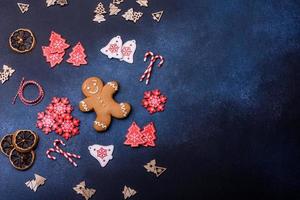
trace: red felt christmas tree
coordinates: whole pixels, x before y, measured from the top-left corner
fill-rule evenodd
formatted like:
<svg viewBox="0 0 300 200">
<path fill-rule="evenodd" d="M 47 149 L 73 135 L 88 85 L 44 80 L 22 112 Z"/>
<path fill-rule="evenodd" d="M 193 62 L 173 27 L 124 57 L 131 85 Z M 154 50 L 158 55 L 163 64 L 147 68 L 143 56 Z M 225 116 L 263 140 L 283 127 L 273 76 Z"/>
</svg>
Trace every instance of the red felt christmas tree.
<svg viewBox="0 0 300 200">
<path fill-rule="evenodd" d="M 148 146 L 154 147 L 155 145 L 154 141 L 156 138 L 156 134 L 155 136 L 156 130 L 153 123 L 152 122 L 150 123 L 144 127 L 143 131 L 140 133 L 143 135 L 143 139 L 144 143 L 143 146 L 147 147 Z"/>
<path fill-rule="evenodd" d="M 144 144 L 143 135 L 142 135 L 139 127 L 134 121 L 130 127 L 129 126 L 128 132 L 126 136 L 126 141 L 123 143 L 126 145 L 130 145 L 132 147 L 137 147 L 142 144 Z"/>
<path fill-rule="evenodd" d="M 72 52 L 69 54 L 70 58 L 66 61 L 69 63 L 70 63 L 75 66 L 79 67 L 80 65 L 87 64 L 87 62 L 85 58 L 86 58 L 86 54 L 84 52 L 85 50 L 79 41 L 75 47 L 74 46 Z"/>
</svg>

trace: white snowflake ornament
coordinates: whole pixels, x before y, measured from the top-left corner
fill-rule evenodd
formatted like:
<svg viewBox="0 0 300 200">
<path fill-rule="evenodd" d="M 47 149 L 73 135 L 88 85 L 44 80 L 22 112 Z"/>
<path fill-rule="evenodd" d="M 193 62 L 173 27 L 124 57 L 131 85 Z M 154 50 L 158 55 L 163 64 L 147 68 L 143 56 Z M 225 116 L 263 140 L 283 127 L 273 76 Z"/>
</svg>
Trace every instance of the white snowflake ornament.
<svg viewBox="0 0 300 200">
<path fill-rule="evenodd" d="M 105 167 L 112 158 L 113 160 L 113 158 L 112 154 L 114 150 L 114 146 L 112 145 L 105 146 L 96 144 L 93 145 L 88 147 L 90 154 L 96 159 L 97 159 L 101 166 L 101 167 Z"/>
<path fill-rule="evenodd" d="M 122 51 L 121 49 L 123 57 L 119 60 L 124 61 L 131 64 L 133 63 L 133 56 L 135 52 L 136 48 L 136 41 L 134 40 L 130 40 L 126 42 L 125 42 L 123 46 L 122 47 Z"/>
<path fill-rule="evenodd" d="M 102 53 L 108 56 L 108 58 L 112 58 L 121 59 L 123 57 L 121 52 L 123 43 L 121 37 L 122 36 L 117 36 L 113 38 L 112 38 L 108 44 L 104 47 L 101 50 Z"/>
</svg>

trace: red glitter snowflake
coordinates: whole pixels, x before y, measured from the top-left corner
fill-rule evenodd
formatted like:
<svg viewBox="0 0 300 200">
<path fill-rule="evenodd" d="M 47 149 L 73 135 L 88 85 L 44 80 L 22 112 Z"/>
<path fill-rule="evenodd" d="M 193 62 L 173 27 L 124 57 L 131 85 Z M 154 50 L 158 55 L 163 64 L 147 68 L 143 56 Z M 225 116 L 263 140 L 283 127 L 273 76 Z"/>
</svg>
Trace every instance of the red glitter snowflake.
<svg viewBox="0 0 300 200">
<path fill-rule="evenodd" d="M 57 127 L 57 123 L 55 119 L 55 116 L 51 113 L 40 112 L 39 114 L 38 112 L 37 122 L 36 126 L 40 129 L 47 134 L 49 133 Z"/>
<path fill-rule="evenodd" d="M 67 140 L 71 137 L 76 135 L 79 134 L 79 128 L 80 121 L 77 119 L 72 117 L 71 115 L 67 114 L 58 118 L 58 120 L 57 120 L 59 125 L 55 128 L 55 132 L 63 137 Z"/>
<path fill-rule="evenodd" d="M 101 147 L 101 148 L 97 150 L 97 157 L 100 157 L 102 159 L 106 157 L 107 155 L 108 157 L 107 150 Z"/>
<path fill-rule="evenodd" d="M 167 102 L 167 97 L 161 94 L 160 90 L 156 89 L 157 90 L 147 91 L 144 94 L 144 99 L 142 100 L 142 104 L 148 111 L 151 114 L 158 112 L 160 112 L 164 111 L 164 107 L 166 102 Z"/>
<path fill-rule="evenodd" d="M 115 42 L 114 44 L 110 44 L 109 48 L 107 49 L 112 53 L 117 53 L 119 49 L 119 47 Z"/>
<path fill-rule="evenodd" d="M 37 127 L 47 134 L 53 131 L 65 138 L 67 140 L 71 137 L 76 135 L 79 134 L 79 129 L 80 121 L 72 116 L 71 113 L 73 109 L 69 102 L 68 98 L 60 98 L 54 97 L 44 112 L 38 113 Z"/>
<path fill-rule="evenodd" d="M 131 48 L 129 47 L 123 47 L 121 51 L 122 51 L 123 56 L 130 56 L 132 52 Z"/>
<path fill-rule="evenodd" d="M 69 102 L 68 98 L 60 98 L 54 97 L 51 102 L 46 108 L 48 112 L 53 113 L 59 115 L 66 114 L 66 113 L 70 114 L 71 113 L 73 109 Z"/>
</svg>

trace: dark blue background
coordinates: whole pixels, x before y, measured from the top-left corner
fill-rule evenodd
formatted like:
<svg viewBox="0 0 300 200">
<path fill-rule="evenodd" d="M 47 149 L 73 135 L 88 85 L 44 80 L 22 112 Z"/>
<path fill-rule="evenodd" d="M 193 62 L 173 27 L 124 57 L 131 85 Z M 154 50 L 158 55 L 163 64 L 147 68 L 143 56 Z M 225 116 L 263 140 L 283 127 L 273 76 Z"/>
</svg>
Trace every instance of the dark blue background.
<svg viewBox="0 0 300 200">
<path fill-rule="evenodd" d="M 22 15 L 17 7 L 15 0 L 0 0 L 0 64 L 9 64 L 17 70 L 9 81 L 0 86 L 0 132 L 1 136 L 17 129 L 34 129 L 40 136 L 40 142 L 36 151 L 37 157 L 35 164 L 29 171 L 21 172 L 13 169 L 5 156 L 0 156 L 0 199 L 50 199 L 84 199 L 71 188 L 84 179 L 88 186 L 97 190 L 93 199 L 105 200 L 122 199 L 122 189 L 125 184 L 137 190 L 138 194 L 131 199 L 239 199 L 299 199 L 300 174 L 299 167 L 299 104 L 300 20 L 300 2 L 295 0 L 276 1 L 216 0 L 163 1 L 155 0 L 150 1 L 149 8 L 141 8 L 132 0 L 128 0 L 121 5 L 122 13 L 130 7 L 143 12 L 144 16 L 135 24 L 126 21 L 120 16 L 107 16 L 107 21 L 100 24 L 92 23 L 93 11 L 99 1 L 93 0 L 71 0 L 68 6 L 62 8 L 58 6 L 46 8 L 45 1 L 25 0 L 20 2 L 30 3 L 30 11 Z M 45 156 L 45 152 L 58 137 L 54 132 L 47 136 L 35 128 L 36 114 L 45 109 L 53 96 L 68 96 L 75 107 L 73 114 L 81 120 L 80 135 L 69 140 L 65 149 L 81 155 L 82 159 L 78 160 L 78 168 L 73 167 L 60 156 L 57 161 L 51 161 Z M 109 130 L 103 134 L 96 133 L 91 126 L 95 117 L 94 113 L 86 114 L 79 111 L 77 105 L 82 98 L 81 84 L 89 76 L 100 76 L 104 81 L 117 80 L 120 85 L 120 90 L 116 96 L 118 101 L 129 101 L 133 108 L 131 115 L 125 120 L 114 120 Z M 89 64 L 76 69 L 65 62 L 53 69 L 46 63 L 41 50 L 41 45 L 48 45 L 49 34 L 53 30 L 61 34 L 73 46 L 79 41 L 85 46 Z M 126 132 L 133 120 L 142 126 L 154 120 L 158 134 L 157 147 L 134 149 L 123 145 Z M 133 65 L 109 59 L 100 53 L 100 49 L 114 36 L 121 35 L 124 41 L 135 39 L 138 43 Z M 19 100 L 15 105 L 11 105 L 11 101 L 23 76 L 37 81 L 44 86 L 46 97 L 39 105 L 32 107 L 24 106 Z M 30 53 L 22 55 L 12 52 L 8 46 L 8 38 L 11 32 L 20 27 L 30 28 L 35 34 L 37 39 L 37 47 Z M 165 112 L 151 116 L 140 104 L 144 91 L 158 88 L 169 97 Z M 155 67 L 149 87 L 137 81 L 147 65 L 143 62 L 143 54 L 149 50 L 160 53 L 166 58 L 166 63 L 161 69 Z M 114 159 L 103 169 L 89 153 L 87 147 L 96 143 L 106 145 L 115 144 Z M 169 169 L 158 179 L 153 175 L 146 173 L 143 165 L 155 157 L 159 165 L 165 166 Z M 25 181 L 32 179 L 35 172 L 47 178 L 47 182 L 35 194 L 24 185 Z M 159 10 L 165 11 L 160 24 L 151 20 L 151 13 Z M 35 93 L 34 88 L 27 88 L 26 95 L 32 97 Z M 109 6 L 109 1 L 103 0 L 105 6 Z"/>
</svg>

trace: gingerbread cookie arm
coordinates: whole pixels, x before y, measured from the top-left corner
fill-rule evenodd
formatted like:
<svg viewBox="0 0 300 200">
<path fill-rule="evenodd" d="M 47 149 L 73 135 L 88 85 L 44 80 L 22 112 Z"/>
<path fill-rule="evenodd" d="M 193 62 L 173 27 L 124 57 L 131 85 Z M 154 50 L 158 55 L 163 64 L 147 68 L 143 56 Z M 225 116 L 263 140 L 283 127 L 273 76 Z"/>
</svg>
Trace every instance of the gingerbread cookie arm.
<svg viewBox="0 0 300 200">
<path fill-rule="evenodd" d="M 97 113 L 97 117 L 95 121 L 94 122 L 94 129 L 100 132 L 105 131 L 109 126 L 111 122 L 111 116 L 110 114 L 102 113 Z"/>
<path fill-rule="evenodd" d="M 91 97 L 89 97 L 85 99 L 81 101 L 80 101 L 79 105 L 79 109 L 83 112 L 88 112 L 94 109 L 93 105 L 93 101 Z"/>
<path fill-rule="evenodd" d="M 118 83 L 115 81 L 110 81 L 112 82 L 108 82 L 103 88 L 102 93 L 103 94 L 107 97 L 111 97 L 112 99 L 113 94 L 118 91 Z"/>
<path fill-rule="evenodd" d="M 111 107 L 110 112 L 111 110 L 111 115 L 116 118 L 121 119 L 127 117 L 131 110 L 131 108 L 130 104 L 126 103 L 121 103 L 119 104 L 115 102 L 112 102 L 110 106 Z"/>
</svg>

